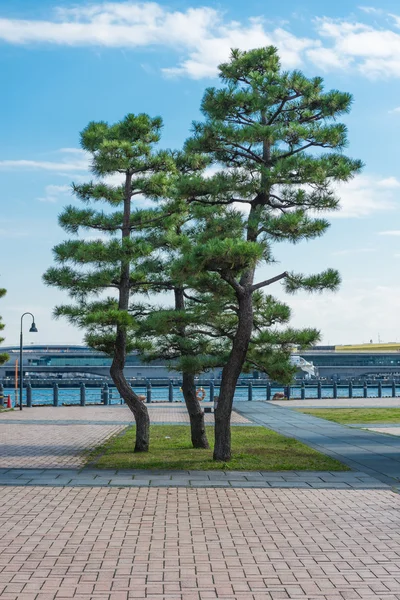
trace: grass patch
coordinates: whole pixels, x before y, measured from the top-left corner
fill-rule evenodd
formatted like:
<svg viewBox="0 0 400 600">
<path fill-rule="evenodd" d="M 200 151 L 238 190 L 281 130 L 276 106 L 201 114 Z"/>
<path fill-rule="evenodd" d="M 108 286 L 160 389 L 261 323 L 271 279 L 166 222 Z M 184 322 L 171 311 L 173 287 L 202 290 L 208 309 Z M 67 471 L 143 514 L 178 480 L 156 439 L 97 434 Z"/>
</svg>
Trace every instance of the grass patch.
<svg viewBox="0 0 400 600">
<path fill-rule="evenodd" d="M 217 463 L 212 460 L 212 450 L 200 450 L 191 448 L 189 427 L 182 425 L 153 425 L 150 434 L 150 451 L 146 453 L 133 454 L 135 439 L 135 426 L 130 427 L 120 436 L 112 438 L 90 454 L 89 461 L 93 467 L 123 469 L 210 470 L 247 470 L 251 471 L 268 470 L 274 471 L 291 470 L 345 471 L 349 468 L 336 460 L 321 454 L 298 441 L 281 435 L 261 427 L 232 427 L 232 460 L 228 463 Z M 213 427 L 207 427 L 208 438 L 211 444 L 214 434 Z"/>
<path fill-rule="evenodd" d="M 339 409 L 298 409 L 299 412 L 305 413 L 342 424 L 357 424 L 380 423 L 390 424 L 391 423 L 400 423 L 400 408 L 341 408 Z"/>
</svg>

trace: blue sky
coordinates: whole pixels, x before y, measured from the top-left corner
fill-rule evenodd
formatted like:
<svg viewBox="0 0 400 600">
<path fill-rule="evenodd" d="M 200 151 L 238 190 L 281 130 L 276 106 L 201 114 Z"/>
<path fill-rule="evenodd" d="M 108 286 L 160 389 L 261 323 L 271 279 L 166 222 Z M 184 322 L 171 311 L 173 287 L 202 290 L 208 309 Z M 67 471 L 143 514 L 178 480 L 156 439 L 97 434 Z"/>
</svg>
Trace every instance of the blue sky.
<svg viewBox="0 0 400 600">
<path fill-rule="evenodd" d="M 344 280 L 339 293 L 289 297 L 295 326 L 319 326 L 325 344 L 400 340 L 400 178 L 399 155 L 400 113 L 400 8 L 398 0 L 363 5 L 350 0 L 333 2 L 299 1 L 197 2 L 92 2 L 0 0 L 0 70 L 2 77 L 0 124 L 2 143 L 0 149 L 0 236 L 3 245 L 0 284 L 9 290 L 0 307 L 6 326 L 6 344 L 18 344 L 20 314 L 27 310 L 35 312 L 39 333 L 24 336 L 27 343 L 81 343 L 82 333 L 51 316 L 54 305 L 67 299 L 64 295 L 43 285 L 41 275 L 52 262 L 51 247 L 65 237 L 56 220 L 63 206 L 73 201 L 69 193 L 70 182 L 89 179 L 86 156 L 79 150 L 79 133 L 90 120 L 116 121 L 129 112 L 143 112 L 164 117 L 163 146 L 178 148 L 189 134 L 191 121 L 200 117 L 199 106 L 205 86 L 219 84 L 215 77 L 217 64 L 228 57 L 231 46 L 247 49 L 272 43 L 278 47 L 285 69 L 299 68 L 309 75 L 323 75 L 328 86 L 354 94 L 353 112 L 345 119 L 349 129 L 349 155 L 362 159 L 366 166 L 362 174 L 340 190 L 343 210 L 332 219 L 332 227 L 323 239 L 293 247 L 278 246 L 275 253 L 284 268 L 312 273 L 330 266 L 339 269 Z M 279 284 L 272 292 L 283 297 Z"/>
</svg>

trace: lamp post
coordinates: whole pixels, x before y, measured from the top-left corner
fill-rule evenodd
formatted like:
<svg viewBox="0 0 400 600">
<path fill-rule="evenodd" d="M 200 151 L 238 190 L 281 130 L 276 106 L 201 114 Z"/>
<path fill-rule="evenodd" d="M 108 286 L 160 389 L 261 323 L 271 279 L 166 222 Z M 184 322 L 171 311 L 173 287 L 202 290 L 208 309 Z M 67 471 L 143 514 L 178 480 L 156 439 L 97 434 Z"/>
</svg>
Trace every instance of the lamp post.
<svg viewBox="0 0 400 600">
<path fill-rule="evenodd" d="M 20 410 L 22 410 L 23 392 L 23 327 L 22 329 L 23 321 L 23 317 L 26 315 L 30 315 L 32 318 L 32 323 L 29 332 L 38 332 L 35 324 L 35 320 L 33 314 L 29 312 L 25 312 L 21 317 L 20 340 L 20 378 L 19 376 L 20 382 Z"/>
</svg>

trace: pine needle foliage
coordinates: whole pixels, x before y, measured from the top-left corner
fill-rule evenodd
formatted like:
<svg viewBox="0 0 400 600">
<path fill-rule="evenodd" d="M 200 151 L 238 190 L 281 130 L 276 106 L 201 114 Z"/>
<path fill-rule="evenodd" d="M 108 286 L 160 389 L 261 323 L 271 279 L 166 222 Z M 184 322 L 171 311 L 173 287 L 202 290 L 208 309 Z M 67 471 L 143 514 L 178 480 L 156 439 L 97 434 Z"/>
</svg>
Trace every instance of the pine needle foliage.
<svg viewBox="0 0 400 600">
<path fill-rule="evenodd" d="M 145 114 L 129 114 L 119 122 L 111 125 L 105 122 L 92 122 L 81 132 L 81 146 L 91 157 L 91 169 L 96 179 L 85 184 L 73 184 L 73 192 L 83 206 L 67 206 L 59 217 L 59 225 L 70 235 L 79 235 L 78 239 L 69 239 L 53 248 L 56 265 L 48 269 L 44 276 L 44 282 L 67 292 L 74 302 L 70 305 L 56 306 L 55 317 L 64 317 L 85 331 L 85 340 L 92 347 L 107 353 L 113 358 L 110 373 L 119 392 L 134 414 L 137 426 L 135 451 L 147 451 L 149 446 L 149 419 L 147 409 L 126 381 L 123 371 L 127 352 L 136 347 L 137 320 L 147 308 L 137 301 L 137 295 L 164 289 L 164 279 L 159 280 L 157 250 L 147 234 L 157 222 L 169 223 L 176 211 L 164 201 L 176 169 L 174 158 L 170 152 L 157 149 L 163 123 L 159 117 L 151 118 Z M 140 208 L 143 197 L 155 201 L 154 208 Z M 139 207 L 134 207 L 137 199 Z"/>
<path fill-rule="evenodd" d="M 339 209 L 339 200 L 335 191 L 335 184 L 349 181 L 362 167 L 362 163 L 343 154 L 347 144 L 347 128 L 338 119 L 349 112 L 352 102 L 352 95 L 335 90 L 325 91 L 322 77 L 307 78 L 299 71 L 286 72 L 281 69 L 276 47 L 267 47 L 245 52 L 233 49 L 230 61 L 219 66 L 222 88 L 207 88 L 202 103 L 203 121 L 194 123 L 192 137 L 186 142 L 185 151 L 209 155 L 216 172 L 210 177 L 185 177 L 180 184 L 181 196 L 190 203 L 208 208 L 221 206 L 226 209 L 221 218 L 209 214 L 204 220 L 204 234 L 183 259 L 181 268 L 186 274 L 206 271 L 215 273 L 233 289 L 237 304 L 237 321 L 222 374 L 219 403 L 216 416 L 214 459 L 224 461 L 230 460 L 230 418 L 234 393 L 238 377 L 246 365 L 257 365 L 285 380 L 289 376 L 288 363 L 289 352 L 293 345 L 306 346 L 318 340 L 318 332 L 313 329 L 302 330 L 282 329 L 289 317 L 287 307 L 262 296 L 262 290 L 280 280 L 290 294 L 302 289 L 311 292 L 334 291 L 340 283 L 340 275 L 333 268 L 314 275 L 285 271 L 277 274 L 272 250 L 275 244 L 282 242 L 297 243 L 318 238 L 330 227 L 325 214 Z M 236 237 L 224 237 L 224 220 L 235 217 L 240 208 L 242 228 Z M 256 282 L 260 267 L 271 274 L 266 280 Z M 268 329 L 268 310 L 278 327 Z"/>
</svg>

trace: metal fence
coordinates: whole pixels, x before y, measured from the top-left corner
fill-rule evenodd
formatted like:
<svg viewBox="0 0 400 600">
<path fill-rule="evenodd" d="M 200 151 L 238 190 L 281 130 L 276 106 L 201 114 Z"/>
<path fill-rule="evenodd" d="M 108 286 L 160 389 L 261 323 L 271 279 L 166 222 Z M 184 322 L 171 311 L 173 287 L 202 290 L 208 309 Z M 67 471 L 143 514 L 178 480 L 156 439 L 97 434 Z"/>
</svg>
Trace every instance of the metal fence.
<svg viewBox="0 0 400 600">
<path fill-rule="evenodd" d="M 249 381 L 236 386 L 234 401 L 266 401 L 279 397 L 290 399 L 323 399 L 383 397 L 396 397 L 400 388 L 400 384 L 394 381 L 357 384 L 351 382 L 347 384 L 328 384 L 319 381 L 312 384 L 304 384 L 283 387 L 264 382 Z M 55 382 L 44 387 L 36 387 L 29 383 L 24 386 L 22 396 L 23 405 L 29 406 L 48 405 L 58 406 L 62 405 L 122 404 L 123 400 L 114 386 L 107 383 L 100 386 L 89 386 L 82 382 L 65 387 Z M 131 385 L 136 394 L 144 395 L 146 403 L 165 402 L 184 402 L 183 395 L 180 385 L 170 381 L 168 385 L 157 385 L 157 382 L 149 382 L 144 385 Z M 0 384 L 0 406 L 19 404 L 19 390 L 8 388 Z M 211 381 L 198 387 L 205 401 L 213 402 L 215 398 L 219 393 L 219 383 Z"/>
</svg>

